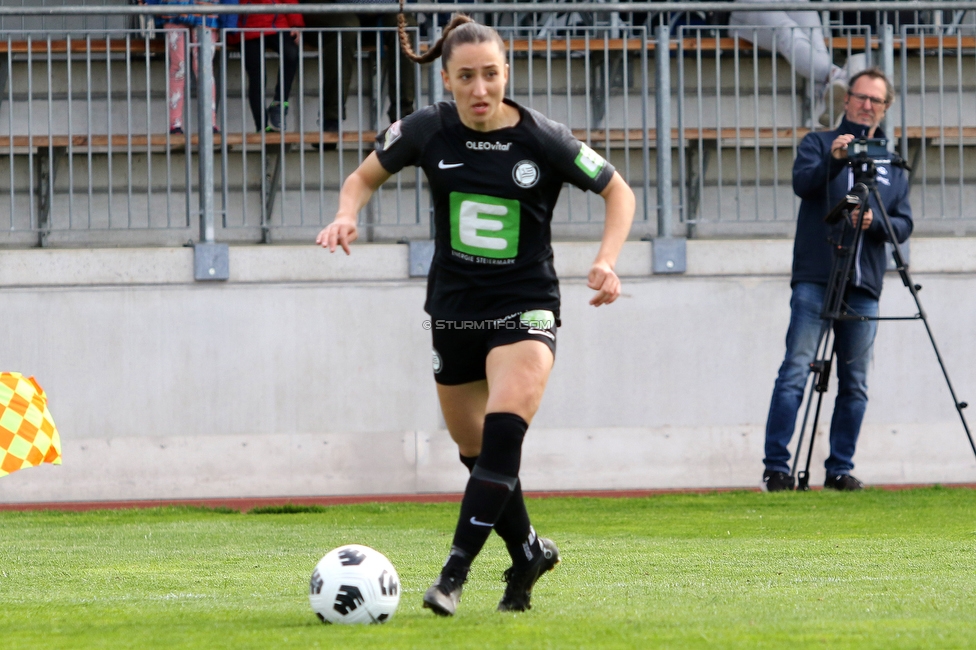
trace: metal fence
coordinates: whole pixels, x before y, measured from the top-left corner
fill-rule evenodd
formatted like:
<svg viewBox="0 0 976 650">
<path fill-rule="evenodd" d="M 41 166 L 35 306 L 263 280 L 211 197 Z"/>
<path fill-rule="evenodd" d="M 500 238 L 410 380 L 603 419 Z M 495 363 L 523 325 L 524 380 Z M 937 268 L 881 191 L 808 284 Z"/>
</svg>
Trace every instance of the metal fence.
<svg viewBox="0 0 976 650">
<path fill-rule="evenodd" d="M 823 128 L 817 117 L 827 115 L 826 124 L 837 122 L 830 89 L 814 81 L 811 59 L 797 55 L 797 43 L 812 37 L 810 28 L 795 27 L 788 32 L 785 56 L 772 56 L 750 44 L 763 41 L 763 27 L 745 25 L 728 35 L 729 47 L 707 47 L 709 28 L 682 25 L 677 31 L 678 72 L 677 125 L 679 140 L 677 163 L 681 193 L 678 210 L 690 233 L 777 233 L 790 232 L 800 200 L 793 194 L 791 167 L 800 140 L 810 129 Z M 896 84 L 897 97 L 883 125 L 892 147 L 913 166 L 911 202 L 918 225 L 923 232 L 962 232 L 972 229 L 974 192 L 976 143 L 976 25 L 904 25 L 896 36 L 892 26 L 883 26 L 878 37 L 863 27 L 837 29 L 827 43 L 831 60 L 838 63 L 860 59 L 855 69 L 878 64 Z"/>
<path fill-rule="evenodd" d="M 393 29 L 363 18 L 361 24 L 305 28 L 294 48 L 286 31 L 261 39 L 246 30 L 199 31 L 176 25 L 163 29 L 130 27 L 143 9 L 133 8 L 126 27 L 6 29 L 0 38 L 0 184 L 8 199 L 0 202 L 0 245 L 183 243 L 197 234 L 223 241 L 306 240 L 333 217 L 342 180 L 372 150 L 375 134 L 406 112 L 443 98 L 437 66 L 417 67 L 398 56 Z M 605 4 L 602 11 L 531 11 L 543 5 L 511 3 L 475 15 L 501 32 L 512 64 L 508 96 L 569 126 L 579 138 L 605 155 L 632 185 L 638 198 L 637 232 L 649 235 L 780 235 L 792 232 L 797 206 L 789 173 L 797 145 L 833 100 L 812 77 L 810 60 L 753 47 L 770 35 L 770 28 L 741 21 L 731 28 L 712 12 L 626 11 L 647 5 Z M 901 14 L 844 26 L 841 14 L 822 17 L 830 59 L 839 64 L 858 56 L 887 69 L 899 95 L 885 126 L 912 167 L 912 200 L 919 231 L 966 233 L 976 229 L 976 193 L 976 2 L 971 11 L 913 13 L 932 22 L 909 25 Z M 361 214 L 364 236 L 374 240 L 422 239 L 430 236 L 430 204 L 423 174 L 413 168 L 396 175 Z M 594 237 L 602 227 L 602 202 L 574 188 L 566 188 L 554 214 L 554 232 L 561 237 Z M 436 37 L 443 17 L 420 14 L 410 33 L 417 48 Z M 789 41 L 816 38 L 815 28 L 795 27 Z M 293 79 L 287 97 L 274 93 Z"/>
</svg>

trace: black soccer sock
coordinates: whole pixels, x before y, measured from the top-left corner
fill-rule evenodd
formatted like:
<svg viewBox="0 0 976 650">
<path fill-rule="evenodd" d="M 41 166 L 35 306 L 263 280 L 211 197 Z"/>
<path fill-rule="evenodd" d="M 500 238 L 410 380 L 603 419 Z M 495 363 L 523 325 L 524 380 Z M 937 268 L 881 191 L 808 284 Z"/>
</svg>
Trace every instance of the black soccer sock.
<svg viewBox="0 0 976 650">
<path fill-rule="evenodd" d="M 467 484 L 452 546 L 460 550 L 472 560 L 479 553 L 518 485 L 518 475 L 520 463 L 522 441 L 528 426 L 524 419 L 513 413 L 489 413 L 485 419 L 482 449 Z"/>
<path fill-rule="evenodd" d="M 495 530 L 504 541 L 514 564 L 520 566 L 527 564 L 543 550 L 531 525 L 524 501 L 520 480 L 517 484 L 496 523 Z"/>
<path fill-rule="evenodd" d="M 465 582 L 473 559 L 460 549 L 453 546 L 442 568 L 441 575 L 452 577 L 461 584 Z"/>
<path fill-rule="evenodd" d="M 504 542 L 509 554 L 512 558 L 512 564 L 523 566 L 530 562 L 542 552 L 542 547 L 529 519 L 529 514 L 525 507 L 525 500 L 522 495 L 522 481 L 519 481 L 508 500 L 504 509 L 495 524 L 495 531 Z M 472 472 L 478 460 L 478 456 L 468 456 L 458 453 L 462 465 Z"/>
<path fill-rule="evenodd" d="M 465 456 L 459 453 L 459 458 L 463 465 L 468 469 L 469 473 L 473 470 L 477 461 L 480 456 L 470 456 L 472 457 Z"/>
<path fill-rule="evenodd" d="M 530 521 L 525 505 L 520 480 L 505 506 L 494 527 L 495 532 L 503 539 L 514 564 L 520 566 L 528 563 L 541 552 L 541 547 Z M 465 456 L 459 453 L 459 459 L 471 472 L 474 468 L 479 456 Z"/>
</svg>

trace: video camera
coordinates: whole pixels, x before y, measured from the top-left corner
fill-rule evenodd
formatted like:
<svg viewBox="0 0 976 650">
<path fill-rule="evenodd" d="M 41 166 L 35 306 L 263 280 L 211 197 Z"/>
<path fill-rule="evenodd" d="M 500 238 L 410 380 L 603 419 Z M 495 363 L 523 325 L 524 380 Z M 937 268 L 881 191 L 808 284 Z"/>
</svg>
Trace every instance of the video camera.
<svg viewBox="0 0 976 650">
<path fill-rule="evenodd" d="M 884 138 L 862 138 L 851 141 L 848 145 L 848 163 L 853 167 L 854 183 L 863 183 L 870 188 L 874 185 L 877 172 L 877 164 L 888 164 L 905 169 L 906 171 L 911 172 L 910 166 L 896 153 L 888 150 L 888 140 Z"/>
<path fill-rule="evenodd" d="M 847 163 L 853 167 L 855 184 L 844 198 L 825 216 L 824 221 L 829 224 L 835 224 L 843 219 L 847 219 L 852 211 L 867 202 L 870 187 L 876 176 L 876 163 L 888 164 L 893 162 L 893 154 L 887 149 L 887 139 L 881 138 L 860 138 L 852 141 L 847 145 L 848 159 Z"/>
<path fill-rule="evenodd" d="M 849 162 L 864 157 L 869 158 L 877 162 L 886 161 L 890 159 L 891 155 L 887 147 L 887 139 L 881 138 L 863 138 L 854 140 L 849 143 L 847 148 Z"/>
</svg>

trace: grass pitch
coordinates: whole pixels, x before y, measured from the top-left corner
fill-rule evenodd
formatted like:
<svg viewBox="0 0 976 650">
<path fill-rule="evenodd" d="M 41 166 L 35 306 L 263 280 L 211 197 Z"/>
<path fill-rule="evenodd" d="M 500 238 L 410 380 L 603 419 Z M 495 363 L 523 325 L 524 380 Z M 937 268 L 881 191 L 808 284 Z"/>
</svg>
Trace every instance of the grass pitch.
<svg viewBox="0 0 976 650">
<path fill-rule="evenodd" d="M 500 614 L 493 611 L 504 589 L 499 577 L 509 562 L 502 543 L 494 536 L 473 568 L 457 617 L 442 620 L 421 607 L 421 598 L 448 552 L 457 504 L 381 504 L 324 508 L 317 512 L 250 514 L 184 508 L 68 513 L 0 513 L 0 644 L 4 648 L 449 648 L 714 647 L 933 648 L 972 647 L 976 642 L 976 490 L 932 488 L 892 492 L 732 493 L 657 496 L 637 499 L 549 499 L 528 501 L 536 529 L 558 542 L 564 562 L 539 582 L 533 596 L 534 609 L 523 614 Z M 307 598 L 308 578 L 317 560 L 332 547 L 351 542 L 367 544 L 387 554 L 399 571 L 403 589 L 400 607 L 389 624 L 363 627 L 321 625 L 310 610 Z"/>
</svg>

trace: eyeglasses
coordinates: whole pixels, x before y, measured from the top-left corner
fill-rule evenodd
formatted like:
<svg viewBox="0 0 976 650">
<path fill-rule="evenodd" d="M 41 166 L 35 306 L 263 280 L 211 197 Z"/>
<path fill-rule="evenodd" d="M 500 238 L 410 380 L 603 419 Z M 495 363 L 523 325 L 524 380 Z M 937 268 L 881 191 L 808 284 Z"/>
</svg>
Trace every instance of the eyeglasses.
<svg viewBox="0 0 976 650">
<path fill-rule="evenodd" d="M 849 96 L 863 105 L 869 101 L 875 106 L 888 105 L 886 100 L 873 96 L 859 93 L 849 92 Z"/>
</svg>

